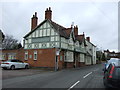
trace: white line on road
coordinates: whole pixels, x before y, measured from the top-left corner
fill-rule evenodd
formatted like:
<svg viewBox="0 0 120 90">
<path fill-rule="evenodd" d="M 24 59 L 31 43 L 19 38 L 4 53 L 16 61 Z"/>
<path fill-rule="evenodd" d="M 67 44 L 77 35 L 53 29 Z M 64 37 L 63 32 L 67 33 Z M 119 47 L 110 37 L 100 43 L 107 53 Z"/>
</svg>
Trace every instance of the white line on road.
<svg viewBox="0 0 120 90">
<path fill-rule="evenodd" d="M 71 86 L 68 90 L 72 89 L 75 85 L 76 85 L 81 81 L 77 81 L 76 83 Z"/>
<path fill-rule="evenodd" d="M 89 73 L 82 78 L 85 78 L 91 74 L 93 73 L 91 72 Z"/>
</svg>

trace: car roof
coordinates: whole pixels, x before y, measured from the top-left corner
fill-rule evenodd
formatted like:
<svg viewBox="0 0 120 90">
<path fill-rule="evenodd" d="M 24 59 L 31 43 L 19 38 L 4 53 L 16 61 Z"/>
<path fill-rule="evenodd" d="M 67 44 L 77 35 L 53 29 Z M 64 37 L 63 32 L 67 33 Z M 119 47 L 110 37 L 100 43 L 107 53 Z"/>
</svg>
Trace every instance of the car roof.
<svg viewBox="0 0 120 90">
<path fill-rule="evenodd" d="M 120 59 L 116 58 L 112 58 L 106 62 L 109 62 L 107 63 L 116 62 L 120 62 Z"/>
<path fill-rule="evenodd" d="M 116 58 L 111 58 L 110 61 L 109 59 L 107 63 L 110 64 L 114 64 L 116 66 L 120 66 L 120 59 Z"/>
<path fill-rule="evenodd" d="M 120 60 L 119 58 L 112 58 L 109 60 Z"/>
<path fill-rule="evenodd" d="M 111 64 L 117 67 L 120 67 L 120 62 L 112 62 L 109 64 Z"/>
</svg>

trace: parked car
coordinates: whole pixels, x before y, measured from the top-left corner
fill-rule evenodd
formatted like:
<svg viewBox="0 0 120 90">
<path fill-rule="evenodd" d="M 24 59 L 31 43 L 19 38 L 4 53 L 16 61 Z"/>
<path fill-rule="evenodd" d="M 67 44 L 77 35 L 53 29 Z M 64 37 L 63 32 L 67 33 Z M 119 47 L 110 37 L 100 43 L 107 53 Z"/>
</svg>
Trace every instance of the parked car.
<svg viewBox="0 0 120 90">
<path fill-rule="evenodd" d="M 113 63 L 117 64 L 120 59 L 116 58 L 112 58 L 109 60 L 105 62 L 107 63 L 104 63 L 104 69 L 103 67 L 104 74 L 107 69 L 109 65 L 109 64 Z"/>
<path fill-rule="evenodd" d="M 15 70 L 13 69 L 23 68 L 28 69 L 29 68 L 29 64 L 27 63 L 23 63 L 25 62 L 15 59 L 11 60 L 5 61 L 1 63 L 1 67 L 4 69 L 8 69 Z"/>
<path fill-rule="evenodd" d="M 103 81 L 104 84 L 106 88 L 120 88 L 120 61 L 117 62 L 119 63 L 114 64 L 116 63 L 110 63 L 104 74 Z"/>
</svg>

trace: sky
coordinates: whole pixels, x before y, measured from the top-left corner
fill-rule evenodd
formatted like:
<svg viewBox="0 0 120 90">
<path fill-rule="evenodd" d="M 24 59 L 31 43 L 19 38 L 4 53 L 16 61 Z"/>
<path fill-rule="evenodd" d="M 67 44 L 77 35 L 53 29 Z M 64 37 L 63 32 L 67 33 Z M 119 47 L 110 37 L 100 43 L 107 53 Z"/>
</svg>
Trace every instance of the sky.
<svg viewBox="0 0 120 90">
<path fill-rule="evenodd" d="M 75 26 L 76 25 L 78 26 L 79 34 L 83 34 L 84 31 L 86 37 L 89 36 L 90 36 L 90 41 L 100 49 L 104 50 L 108 49 L 112 51 L 117 51 L 118 49 L 118 3 L 116 2 L 96 2 L 92 1 L 86 2 L 75 2 L 77 1 L 71 2 L 53 2 L 55 1 L 47 2 L 27 2 L 29 1 L 23 2 L 25 1 L 20 2 L 14 1 L 16 2 L 4 2 L 0 3 L 1 10 L 0 10 L 2 14 L 0 14 L 0 18 L 2 21 L 0 24 L 0 28 L 6 36 L 7 35 L 13 35 L 14 37 L 15 38 L 19 40 L 19 42 L 23 43 L 23 38 L 31 29 L 31 18 L 35 11 L 36 13 L 37 11 L 38 19 L 38 24 L 44 20 L 45 18 L 45 12 L 46 8 L 51 7 L 52 11 L 52 20 L 57 23 L 67 28 L 71 26 L 71 25 L 73 21 Z"/>
</svg>

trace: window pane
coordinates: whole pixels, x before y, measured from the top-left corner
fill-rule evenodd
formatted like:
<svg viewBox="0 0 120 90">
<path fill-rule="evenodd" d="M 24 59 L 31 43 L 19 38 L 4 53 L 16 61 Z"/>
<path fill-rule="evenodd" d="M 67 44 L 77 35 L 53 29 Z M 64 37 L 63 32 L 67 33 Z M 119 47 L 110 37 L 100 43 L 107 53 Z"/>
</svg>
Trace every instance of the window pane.
<svg viewBox="0 0 120 90">
<path fill-rule="evenodd" d="M 34 51 L 34 60 L 37 60 L 37 51 Z"/>
<path fill-rule="evenodd" d="M 31 39 L 28 39 L 28 43 L 31 43 Z"/>
<path fill-rule="evenodd" d="M 36 37 L 38 37 L 38 29 L 36 32 Z"/>
<path fill-rule="evenodd" d="M 52 28 L 51 33 L 51 35 L 54 35 L 54 30 Z"/>
<path fill-rule="evenodd" d="M 50 36 L 50 29 L 47 29 L 47 36 Z"/>
<path fill-rule="evenodd" d="M 40 37 L 42 37 L 42 30 L 40 30 Z"/>
<path fill-rule="evenodd" d="M 54 37 L 51 37 L 51 41 L 54 41 Z"/>
<path fill-rule="evenodd" d="M 35 37 L 35 32 L 33 32 L 32 35 L 32 37 Z"/>
<path fill-rule="evenodd" d="M 44 28 L 43 32 L 43 36 L 46 36 L 46 30 Z"/>
<path fill-rule="evenodd" d="M 26 51 L 25 54 L 25 60 L 28 60 L 28 51 Z"/>
<path fill-rule="evenodd" d="M 58 41 L 59 41 L 59 36 L 56 36 L 55 40 Z"/>
</svg>

